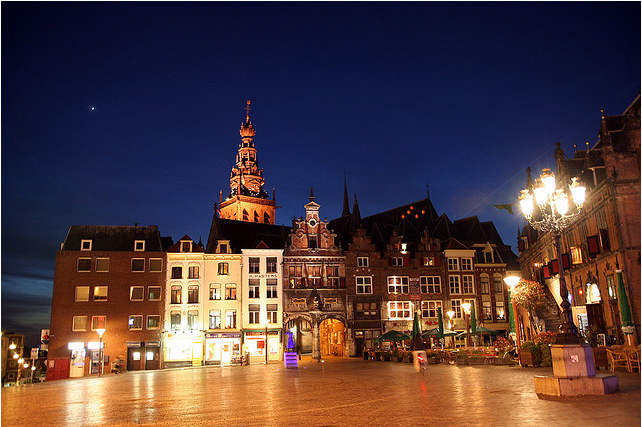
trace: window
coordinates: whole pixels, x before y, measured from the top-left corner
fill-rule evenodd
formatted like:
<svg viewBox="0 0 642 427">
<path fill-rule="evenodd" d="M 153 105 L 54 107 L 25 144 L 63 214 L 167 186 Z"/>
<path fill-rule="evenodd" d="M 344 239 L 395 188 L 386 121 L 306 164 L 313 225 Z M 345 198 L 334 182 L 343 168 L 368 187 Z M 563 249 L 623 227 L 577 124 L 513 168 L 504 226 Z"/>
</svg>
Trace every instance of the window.
<svg viewBox="0 0 642 427">
<path fill-rule="evenodd" d="M 196 330 L 200 329 L 198 323 L 198 311 L 196 310 L 189 310 L 187 314 L 188 319 L 188 329 L 192 330 Z"/>
<path fill-rule="evenodd" d="M 94 286 L 94 301 L 106 301 L 108 296 L 108 287 L 106 286 Z"/>
<path fill-rule="evenodd" d="M 179 285 L 172 285 L 171 288 L 171 304 L 181 304 L 182 302 L 182 287 Z"/>
<path fill-rule="evenodd" d="M 199 279 L 199 266 L 189 266 L 188 269 L 188 279 Z"/>
<path fill-rule="evenodd" d="M 492 320 L 492 311 L 491 302 L 489 301 L 483 301 L 482 304 L 482 315 L 484 320 Z"/>
<path fill-rule="evenodd" d="M 181 329 L 181 312 L 177 310 L 175 310 L 170 312 L 170 328 L 174 330 Z"/>
<path fill-rule="evenodd" d="M 218 265 L 218 275 L 229 275 L 229 266 L 227 262 L 219 262 Z"/>
<path fill-rule="evenodd" d="M 221 311 L 219 310 L 210 310 L 209 315 L 209 328 L 212 329 L 220 329 L 221 327 Z"/>
<path fill-rule="evenodd" d="M 317 236 L 315 235 L 309 235 L 308 238 L 308 248 L 311 249 L 317 249 L 318 247 L 318 243 Z"/>
<path fill-rule="evenodd" d="M 92 316 L 92 330 L 94 331 L 100 329 L 106 329 L 106 316 Z"/>
<path fill-rule="evenodd" d="M 270 222 L 270 217 L 268 213 L 266 211 L 264 214 L 264 219 L 263 217 L 264 221 L 263 222 L 267 224 L 271 223 Z"/>
<path fill-rule="evenodd" d="M 97 258 L 96 261 L 96 272 L 109 272 L 109 258 Z"/>
<path fill-rule="evenodd" d="M 403 277 L 397 276 L 388 276 L 388 293 L 409 293 L 409 282 L 407 276 Z"/>
<path fill-rule="evenodd" d="M 255 299 L 260 298 L 260 289 L 259 280 L 257 279 L 250 279 L 249 284 L 249 292 L 248 297 L 251 299 Z"/>
<path fill-rule="evenodd" d="M 472 258 L 462 258 L 461 261 L 461 270 L 466 271 L 472 271 L 473 269 Z"/>
<path fill-rule="evenodd" d="M 577 264 L 581 264 L 582 262 L 582 253 L 581 248 L 577 246 L 572 246 L 571 249 L 572 262 L 574 265 Z"/>
<path fill-rule="evenodd" d="M 370 276 L 357 276 L 356 279 L 356 293 L 359 294 L 372 294 L 372 277 Z"/>
<path fill-rule="evenodd" d="M 160 286 L 149 286 L 148 289 L 148 300 L 153 301 L 159 300 L 161 299 L 161 295 L 162 289 Z"/>
<path fill-rule="evenodd" d="M 452 317 L 457 318 L 462 318 L 462 313 L 461 300 L 451 300 L 451 310 L 455 312 L 454 316 Z"/>
<path fill-rule="evenodd" d="M 89 301 L 89 291 L 90 287 L 88 286 L 76 286 L 75 291 L 75 301 L 78 302 L 85 302 Z"/>
<path fill-rule="evenodd" d="M 72 332 L 73 331 L 86 331 L 87 329 L 87 316 L 73 316 Z"/>
<path fill-rule="evenodd" d="M 221 298 L 220 284 L 210 284 L 209 297 L 210 300 L 220 300 Z"/>
<path fill-rule="evenodd" d="M 276 304 L 267 304 L 266 307 L 268 323 L 274 324 L 278 323 L 277 318 L 278 309 L 278 305 Z"/>
<path fill-rule="evenodd" d="M 259 215 L 257 211 L 254 211 L 254 222 L 259 222 Z"/>
<path fill-rule="evenodd" d="M 369 267 L 369 258 L 367 257 L 357 257 L 357 266 L 360 267 Z"/>
<path fill-rule="evenodd" d="M 162 262 L 163 260 L 159 258 L 153 258 L 149 259 L 149 271 L 152 272 L 162 272 Z"/>
<path fill-rule="evenodd" d="M 337 289 L 340 287 L 339 266 L 337 265 L 330 265 L 326 267 L 327 285 L 329 288 Z"/>
<path fill-rule="evenodd" d="M 459 265 L 458 263 L 459 259 L 457 258 L 448 258 L 448 270 L 451 271 L 458 271 L 459 269 Z"/>
<path fill-rule="evenodd" d="M 322 283 L 321 280 L 321 267 L 320 265 L 318 266 L 309 266 L 307 267 L 308 273 L 308 284 L 307 282 L 308 287 L 320 287 Z"/>
<path fill-rule="evenodd" d="M 131 315 L 129 316 L 128 325 L 128 330 L 142 330 L 143 315 Z"/>
<path fill-rule="evenodd" d="M 608 293 L 610 301 L 611 300 L 616 300 L 617 298 L 617 292 L 613 275 L 608 275 L 610 276 L 606 276 L 606 280 Z"/>
<path fill-rule="evenodd" d="M 236 327 L 236 310 L 227 310 L 226 313 L 226 328 L 229 329 L 235 329 Z"/>
<path fill-rule="evenodd" d="M 275 257 L 267 257 L 266 260 L 266 272 L 269 273 L 276 273 L 277 271 L 277 258 Z"/>
<path fill-rule="evenodd" d="M 461 293 L 460 280 L 460 276 L 455 275 L 451 275 L 450 277 L 449 275 L 449 283 L 450 293 L 453 294 L 457 294 Z"/>
<path fill-rule="evenodd" d="M 474 293 L 474 282 L 473 275 L 463 275 L 462 277 L 462 281 L 463 293 L 470 294 Z"/>
<path fill-rule="evenodd" d="M 504 301 L 496 301 L 496 316 L 497 320 L 505 320 L 505 314 Z"/>
<path fill-rule="evenodd" d="M 503 295 L 503 280 L 501 275 L 497 274 L 493 275 L 493 280 L 494 292 L 497 293 L 502 293 Z"/>
<path fill-rule="evenodd" d="M 133 258 L 131 262 L 131 271 L 134 272 L 144 272 L 145 268 L 145 259 L 143 258 Z"/>
<path fill-rule="evenodd" d="M 249 273 L 252 274 L 256 274 L 260 273 L 260 258 L 256 257 L 250 257 L 249 260 Z"/>
<path fill-rule="evenodd" d="M 227 244 L 221 243 L 220 246 L 219 253 L 228 253 L 228 246 Z"/>
<path fill-rule="evenodd" d="M 377 303 L 373 302 L 365 302 L 363 303 L 356 303 L 355 309 L 356 313 L 356 318 L 359 320 L 376 318 L 378 314 L 377 311 Z"/>
<path fill-rule="evenodd" d="M 267 286 L 266 284 L 267 293 L 266 297 L 269 299 L 277 298 L 278 297 L 277 292 L 277 286 L 276 279 L 267 279 Z"/>
<path fill-rule="evenodd" d="M 91 251 L 92 249 L 92 240 L 86 239 L 82 239 L 81 242 L 81 251 Z"/>
<path fill-rule="evenodd" d="M 403 266 L 403 257 L 393 257 L 392 256 L 391 261 L 392 266 Z"/>
<path fill-rule="evenodd" d="M 249 215 L 247 211 L 247 210 L 244 209 L 242 213 L 242 217 L 243 219 L 241 220 L 245 221 L 249 221 Z"/>
<path fill-rule="evenodd" d="M 171 278 L 174 279 L 182 279 L 182 267 L 180 266 L 173 266 L 171 270 Z"/>
<path fill-rule="evenodd" d="M 144 251 L 145 249 L 145 241 L 143 240 L 135 240 L 134 245 L 134 251 Z"/>
<path fill-rule="evenodd" d="M 427 318 L 438 318 L 438 308 L 443 306 L 441 301 L 422 301 L 421 304 L 422 313 L 422 317 Z"/>
<path fill-rule="evenodd" d="M 424 256 L 423 261 L 424 266 L 434 266 L 435 264 L 435 258 L 433 257 L 425 257 Z"/>
<path fill-rule="evenodd" d="M 226 284 L 225 287 L 225 299 L 228 300 L 236 300 L 236 284 Z"/>
<path fill-rule="evenodd" d="M 485 251 L 484 253 L 484 257 L 485 263 L 493 263 L 493 252 L 491 251 Z"/>
<path fill-rule="evenodd" d="M 259 324 L 260 322 L 260 305 L 258 304 L 249 304 L 249 323 L 252 324 Z"/>
<path fill-rule="evenodd" d="M 388 301 L 388 317 L 391 319 L 412 319 L 411 308 L 410 302 L 406 301 Z"/>
<path fill-rule="evenodd" d="M 143 301 L 144 299 L 144 287 L 142 286 L 131 286 L 130 289 L 130 300 L 133 301 Z"/>
<path fill-rule="evenodd" d="M 420 279 L 420 293 L 441 293 L 441 276 L 421 276 Z"/>
<path fill-rule="evenodd" d="M 187 241 L 183 241 L 182 243 L 181 241 L 181 252 L 191 252 L 191 242 Z"/>
<path fill-rule="evenodd" d="M 480 281 L 481 293 L 484 294 L 490 294 L 489 279 L 488 275 L 486 274 L 481 274 L 480 277 Z"/>
<path fill-rule="evenodd" d="M 188 288 L 188 304 L 197 304 L 199 301 L 199 286 L 197 285 L 189 285 Z"/>
<path fill-rule="evenodd" d="M 91 271 L 91 258 L 78 258 L 77 265 L 77 271 L 80 272 L 87 272 Z"/>
<path fill-rule="evenodd" d="M 301 265 L 297 265 L 295 266 L 289 266 L 289 278 L 290 288 L 303 287 L 303 270 Z"/>
<path fill-rule="evenodd" d="M 160 329 L 160 315 L 147 315 L 147 329 Z"/>
</svg>

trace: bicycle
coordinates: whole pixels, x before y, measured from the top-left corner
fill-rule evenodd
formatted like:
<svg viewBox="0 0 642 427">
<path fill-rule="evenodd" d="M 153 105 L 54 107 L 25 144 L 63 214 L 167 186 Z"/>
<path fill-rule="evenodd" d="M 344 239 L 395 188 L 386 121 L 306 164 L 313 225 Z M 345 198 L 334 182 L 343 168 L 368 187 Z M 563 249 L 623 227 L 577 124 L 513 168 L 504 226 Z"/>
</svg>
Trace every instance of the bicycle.
<svg viewBox="0 0 642 427">
<path fill-rule="evenodd" d="M 421 351 L 413 351 L 413 361 L 414 367 L 417 372 L 421 372 L 423 376 L 425 371 L 427 367 L 427 356 L 425 351 L 423 350 L 419 350 Z"/>
</svg>

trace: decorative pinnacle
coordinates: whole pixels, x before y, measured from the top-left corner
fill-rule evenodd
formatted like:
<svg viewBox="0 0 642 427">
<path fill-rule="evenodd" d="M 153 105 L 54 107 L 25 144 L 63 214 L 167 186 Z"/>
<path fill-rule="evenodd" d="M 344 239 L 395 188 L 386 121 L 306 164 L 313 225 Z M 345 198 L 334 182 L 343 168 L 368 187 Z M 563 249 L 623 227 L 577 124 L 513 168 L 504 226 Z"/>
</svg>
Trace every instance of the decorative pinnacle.
<svg viewBox="0 0 642 427">
<path fill-rule="evenodd" d="M 246 108 L 246 123 L 249 122 L 249 114 L 251 101 L 249 100 L 247 100 L 246 103 L 247 103 Z"/>
<path fill-rule="evenodd" d="M 604 109 L 601 109 L 601 118 L 604 119 L 605 117 L 604 113 Z"/>
</svg>

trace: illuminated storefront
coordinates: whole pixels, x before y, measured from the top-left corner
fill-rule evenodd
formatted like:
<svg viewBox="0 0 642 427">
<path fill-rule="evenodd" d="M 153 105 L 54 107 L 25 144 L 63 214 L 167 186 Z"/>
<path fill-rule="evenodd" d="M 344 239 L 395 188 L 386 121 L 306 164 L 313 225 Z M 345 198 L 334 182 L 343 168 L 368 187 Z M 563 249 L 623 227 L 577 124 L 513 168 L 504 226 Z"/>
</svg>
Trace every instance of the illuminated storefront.
<svg viewBox="0 0 642 427">
<path fill-rule="evenodd" d="M 205 364 L 219 364 L 224 365 L 236 362 L 241 355 L 241 333 L 205 333 Z"/>
<path fill-rule="evenodd" d="M 199 331 L 173 331 L 165 333 L 164 360 L 164 367 L 193 366 L 201 365 L 203 360 L 203 334 Z"/>
<path fill-rule="evenodd" d="M 265 361 L 266 350 L 265 339 L 265 330 L 246 330 L 244 333 L 244 347 L 246 352 L 249 353 L 251 362 L 257 363 L 260 362 Z M 280 329 L 268 329 L 268 341 L 267 343 L 268 361 L 276 361 L 280 360 Z"/>
</svg>

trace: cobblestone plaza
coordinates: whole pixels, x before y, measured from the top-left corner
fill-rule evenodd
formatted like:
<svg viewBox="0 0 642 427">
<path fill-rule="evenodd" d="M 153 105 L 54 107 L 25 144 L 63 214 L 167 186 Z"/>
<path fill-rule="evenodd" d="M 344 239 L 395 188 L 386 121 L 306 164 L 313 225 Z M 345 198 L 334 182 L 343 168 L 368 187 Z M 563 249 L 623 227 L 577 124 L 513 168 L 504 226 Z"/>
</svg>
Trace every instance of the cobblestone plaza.
<svg viewBox="0 0 642 427">
<path fill-rule="evenodd" d="M 552 374 L 552 368 L 525 368 L 505 366 L 484 366 L 430 365 L 423 375 L 416 373 L 410 363 L 366 361 L 358 359 L 332 358 L 319 362 L 304 357 L 297 370 L 285 369 L 282 363 L 226 367 L 205 367 L 136 372 L 2 388 L 2 426 L 33 425 L 65 426 L 108 425 L 169 425 L 180 426 L 203 425 L 303 425 L 312 426 L 335 425 L 506 425 L 612 425 L 627 426 L 640 425 L 640 375 L 617 371 L 621 391 L 612 395 L 539 399 L 534 391 L 534 375 Z"/>
</svg>

